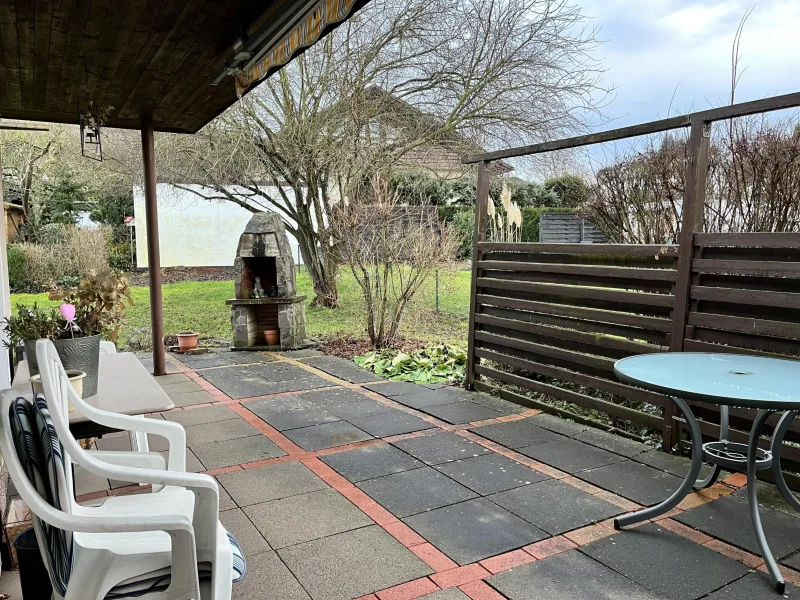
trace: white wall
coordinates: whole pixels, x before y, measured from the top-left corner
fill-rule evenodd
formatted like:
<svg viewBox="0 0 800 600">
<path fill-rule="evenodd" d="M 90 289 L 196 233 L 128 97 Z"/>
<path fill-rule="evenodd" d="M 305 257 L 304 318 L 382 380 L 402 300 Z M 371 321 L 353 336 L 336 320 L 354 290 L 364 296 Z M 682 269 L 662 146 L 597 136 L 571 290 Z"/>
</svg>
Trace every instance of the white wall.
<svg viewBox="0 0 800 600">
<path fill-rule="evenodd" d="M 160 254 L 162 267 L 183 266 L 232 266 L 239 238 L 253 213 L 227 200 L 207 200 L 188 190 L 181 189 L 169 184 L 157 184 Z M 147 234 L 143 187 L 135 186 L 133 190 L 136 238 L 137 267 L 147 268 Z M 293 235 L 287 234 L 296 264 L 299 259 L 297 243 Z M 213 191 L 198 185 L 186 185 L 207 195 L 213 195 Z M 270 188 L 265 188 L 266 193 L 270 193 Z"/>
</svg>

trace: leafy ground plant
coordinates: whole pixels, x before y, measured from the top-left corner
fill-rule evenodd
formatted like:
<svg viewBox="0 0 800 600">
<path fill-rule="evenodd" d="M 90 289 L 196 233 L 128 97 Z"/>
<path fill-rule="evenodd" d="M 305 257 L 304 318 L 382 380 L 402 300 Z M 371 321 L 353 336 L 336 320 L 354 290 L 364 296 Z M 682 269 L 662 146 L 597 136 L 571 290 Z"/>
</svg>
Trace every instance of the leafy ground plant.
<svg viewBox="0 0 800 600">
<path fill-rule="evenodd" d="M 464 378 L 467 354 L 465 348 L 458 346 L 441 344 L 428 346 L 419 350 L 409 353 L 389 349 L 370 352 L 354 358 L 355 364 L 374 371 L 376 375 L 396 380 L 413 382 L 421 384 L 430 383 L 462 383 Z"/>
</svg>

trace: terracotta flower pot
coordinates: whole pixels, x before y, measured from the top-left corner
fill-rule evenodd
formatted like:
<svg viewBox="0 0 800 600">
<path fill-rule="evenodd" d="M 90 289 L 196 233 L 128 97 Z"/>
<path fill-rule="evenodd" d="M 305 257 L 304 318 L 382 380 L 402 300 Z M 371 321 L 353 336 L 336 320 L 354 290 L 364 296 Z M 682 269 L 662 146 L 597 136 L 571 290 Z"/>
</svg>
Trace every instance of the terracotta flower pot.
<svg viewBox="0 0 800 600">
<path fill-rule="evenodd" d="M 280 342 L 280 329 L 268 329 L 263 332 L 266 345 L 278 345 Z"/>
<path fill-rule="evenodd" d="M 184 351 L 192 350 L 197 348 L 198 340 L 198 333 L 177 333 L 178 340 L 179 350 Z"/>
</svg>

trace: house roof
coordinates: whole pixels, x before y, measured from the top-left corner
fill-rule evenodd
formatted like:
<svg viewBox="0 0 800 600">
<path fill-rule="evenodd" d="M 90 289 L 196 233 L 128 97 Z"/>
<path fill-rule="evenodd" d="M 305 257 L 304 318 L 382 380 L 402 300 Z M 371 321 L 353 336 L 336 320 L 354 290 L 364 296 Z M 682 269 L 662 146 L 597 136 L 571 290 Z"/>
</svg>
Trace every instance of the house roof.
<svg viewBox="0 0 800 600">
<path fill-rule="evenodd" d="M 261 0 L 88 0 L 71 2 L 21 0 L 0 3 L 0 115 L 5 118 L 78 124 L 79 101 L 91 101 L 109 113 L 104 124 L 111 127 L 138 128 L 140 115 L 151 114 L 155 130 L 194 133 L 237 100 L 237 83 L 233 76 L 241 73 L 245 80 L 238 85 L 239 92 L 274 72 L 364 5 L 369 0 L 274 0 L 265 3 Z"/>
</svg>

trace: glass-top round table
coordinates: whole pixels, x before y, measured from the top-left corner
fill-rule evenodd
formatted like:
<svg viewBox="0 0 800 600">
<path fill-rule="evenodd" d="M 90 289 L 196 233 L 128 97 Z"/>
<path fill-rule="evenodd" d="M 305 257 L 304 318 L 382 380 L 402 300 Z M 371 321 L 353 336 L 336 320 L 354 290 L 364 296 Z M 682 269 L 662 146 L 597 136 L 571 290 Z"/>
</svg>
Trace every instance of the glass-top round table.
<svg viewBox="0 0 800 600">
<path fill-rule="evenodd" d="M 780 451 L 785 434 L 800 409 L 800 361 L 746 355 L 672 352 L 634 356 L 617 361 L 613 369 L 618 378 L 627 383 L 663 393 L 671 398 L 686 420 L 692 443 L 692 460 L 689 472 L 678 490 L 660 504 L 615 519 L 615 527 L 619 528 L 653 518 L 670 510 L 679 504 L 693 488 L 707 487 L 715 482 L 722 467 L 747 472 L 747 493 L 754 530 L 764 560 L 778 592 L 782 594 L 785 590 L 784 580 L 770 551 L 762 527 L 756 494 L 757 470 L 772 469 L 776 485 L 789 504 L 800 512 L 800 502 L 789 490 L 780 467 Z M 689 400 L 720 405 L 721 417 L 720 440 L 704 444 L 697 420 L 685 400 Z M 728 441 L 728 408 L 732 406 L 758 409 L 750 432 L 748 445 Z M 765 422 L 774 412 L 784 412 L 775 429 L 770 451 L 759 448 L 758 443 Z M 703 459 L 714 464 L 714 470 L 706 479 L 698 480 Z"/>
</svg>

